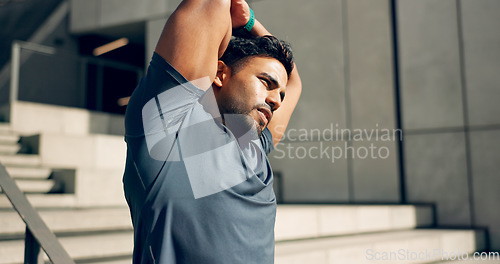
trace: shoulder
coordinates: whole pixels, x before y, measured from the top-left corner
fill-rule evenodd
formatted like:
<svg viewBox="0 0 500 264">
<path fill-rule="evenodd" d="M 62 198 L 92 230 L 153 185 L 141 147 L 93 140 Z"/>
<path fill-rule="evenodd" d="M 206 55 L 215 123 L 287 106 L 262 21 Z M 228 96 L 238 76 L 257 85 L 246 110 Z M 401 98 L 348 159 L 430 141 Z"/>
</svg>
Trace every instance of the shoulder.
<svg viewBox="0 0 500 264">
<path fill-rule="evenodd" d="M 273 138 L 271 133 L 269 129 L 266 127 L 262 132 L 260 139 L 261 144 L 266 154 L 269 154 L 274 148 L 273 142 Z"/>
</svg>

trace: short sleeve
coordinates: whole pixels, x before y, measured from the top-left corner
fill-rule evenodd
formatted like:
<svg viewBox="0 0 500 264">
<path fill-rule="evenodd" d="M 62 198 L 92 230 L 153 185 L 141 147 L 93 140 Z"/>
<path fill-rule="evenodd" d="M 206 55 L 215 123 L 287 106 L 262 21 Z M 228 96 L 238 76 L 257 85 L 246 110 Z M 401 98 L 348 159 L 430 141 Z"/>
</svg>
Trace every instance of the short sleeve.
<svg viewBox="0 0 500 264">
<path fill-rule="evenodd" d="M 260 139 L 263 149 L 267 155 L 271 152 L 274 148 L 273 142 L 272 135 L 269 129 L 266 127 L 263 131 L 261 135 Z"/>
</svg>

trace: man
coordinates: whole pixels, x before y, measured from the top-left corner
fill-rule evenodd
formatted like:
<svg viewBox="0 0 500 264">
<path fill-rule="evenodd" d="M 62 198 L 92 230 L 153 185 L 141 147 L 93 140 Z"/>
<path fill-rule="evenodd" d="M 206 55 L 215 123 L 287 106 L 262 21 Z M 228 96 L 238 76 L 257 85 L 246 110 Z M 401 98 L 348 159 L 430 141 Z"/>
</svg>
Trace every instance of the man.
<svg viewBox="0 0 500 264">
<path fill-rule="evenodd" d="M 272 187 L 272 172 L 266 155 L 281 138 L 301 93 L 301 82 L 288 45 L 274 38 L 255 18 L 247 3 L 242 0 L 184 0 L 168 20 L 158 43 L 147 73 L 132 95 L 125 118 L 127 150 L 127 162 L 123 180 L 126 198 L 130 207 L 134 229 L 134 263 L 203 264 L 265 264 L 274 262 L 274 227 L 276 208 L 275 196 Z M 253 36 L 249 39 L 237 38 L 230 41 L 233 29 L 243 30 Z"/>
</svg>

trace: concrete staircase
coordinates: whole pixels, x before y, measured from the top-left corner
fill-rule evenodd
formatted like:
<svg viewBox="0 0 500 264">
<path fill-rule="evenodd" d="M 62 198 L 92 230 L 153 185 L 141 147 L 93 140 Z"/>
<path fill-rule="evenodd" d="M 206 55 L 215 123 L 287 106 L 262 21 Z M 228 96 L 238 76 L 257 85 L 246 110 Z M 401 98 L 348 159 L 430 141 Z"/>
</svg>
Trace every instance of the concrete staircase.
<svg viewBox="0 0 500 264">
<path fill-rule="evenodd" d="M 474 252 L 485 249 L 485 232 L 481 230 L 448 230 L 435 228 L 433 207 L 429 205 L 278 205 L 276 232 L 276 264 L 312 263 L 310 264 L 357 263 L 441 263 L 443 254 Z M 44 161 L 45 157 L 32 154 L 18 154 L 25 151 L 19 143 L 19 136 L 6 124 L 0 124 L 0 160 L 51 229 L 57 235 L 64 247 L 77 263 L 109 263 L 113 264 L 130 263 L 133 245 L 133 235 L 128 208 L 124 206 L 81 205 L 77 195 L 65 191 L 52 176 L 56 168 L 48 167 Z M 0 263 L 23 263 L 25 226 L 4 195 L 0 193 Z"/>
<path fill-rule="evenodd" d="M 48 210 L 40 209 L 39 213 L 52 231 L 56 234 L 63 246 L 68 252 L 72 258 L 79 263 L 114 263 L 121 260 L 126 260 L 122 263 L 131 263 L 131 256 L 133 244 L 133 236 L 127 208 L 105 208 L 81 209 L 74 208 L 70 209 L 54 209 Z M 2 211 L 0 235 L 0 263 L 22 263 L 24 254 L 24 242 L 23 237 L 25 225 L 19 220 L 19 216 L 14 211 Z"/>
<path fill-rule="evenodd" d="M 51 171 L 50 169 L 41 167 L 40 158 L 36 155 L 22 154 L 18 154 L 21 150 L 21 145 L 19 144 L 20 136 L 10 131 L 8 125 L 4 124 L 0 124 L 0 161 L 6 168 L 9 174 L 13 177 L 20 188 L 26 193 L 47 193 L 54 190 L 55 185 L 55 181 L 49 178 Z"/>
<path fill-rule="evenodd" d="M 276 264 L 312 263 L 316 264 L 351 263 L 436 263 L 457 252 L 465 253 L 485 250 L 485 234 L 483 230 L 454 230 L 438 229 L 434 227 L 434 213 L 431 206 L 397 205 L 357 205 L 345 206 L 339 205 L 305 206 L 278 206 L 276 229 Z"/>
<path fill-rule="evenodd" d="M 67 251 L 79 263 L 131 263 L 131 256 L 133 245 L 133 233 L 128 208 L 124 206 L 104 207 L 79 206 L 74 193 L 65 193 L 64 188 L 58 188 L 59 183 L 51 177 L 57 169 L 44 167 L 41 156 L 32 154 L 20 154 L 23 150 L 20 142 L 20 135 L 12 132 L 8 124 L 0 124 L 0 161 L 6 168 L 9 174 L 13 178 L 52 231 L 56 234 Z M 0 195 L 0 263 L 22 263 L 24 256 L 24 241 L 25 225 L 2 191 Z"/>
</svg>

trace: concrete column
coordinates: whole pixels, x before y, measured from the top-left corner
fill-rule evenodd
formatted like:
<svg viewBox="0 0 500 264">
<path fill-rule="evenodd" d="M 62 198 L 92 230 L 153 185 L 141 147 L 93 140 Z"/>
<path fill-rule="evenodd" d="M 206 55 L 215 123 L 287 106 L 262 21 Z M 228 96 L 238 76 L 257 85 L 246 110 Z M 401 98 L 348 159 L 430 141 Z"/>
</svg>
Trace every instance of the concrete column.
<svg viewBox="0 0 500 264">
<path fill-rule="evenodd" d="M 456 0 L 442 0 L 438 1 L 430 0 L 397 0 L 397 5 L 400 52 L 400 76 L 403 113 L 403 129 L 419 129 L 457 127 L 463 126 L 463 110 L 462 105 L 460 67 Z"/>
<path fill-rule="evenodd" d="M 395 108 L 391 19 L 389 0 L 359 0 L 357 1 L 345 1 L 347 42 L 348 65 L 347 69 L 349 97 L 350 122 L 352 132 L 361 129 L 368 131 L 363 140 L 353 140 L 352 145 L 357 152 L 351 163 L 353 184 L 353 200 L 359 202 L 400 202 L 397 142 L 401 137 L 392 138 L 393 134 L 399 132 L 395 131 Z M 365 151 L 369 152 L 365 158 Z M 392 137 L 386 136 L 388 132 Z"/>
<path fill-rule="evenodd" d="M 473 131 L 470 136 L 471 140 L 472 172 L 473 178 L 472 182 L 473 188 L 473 200 L 474 212 L 473 219 L 476 226 L 488 227 L 490 238 L 490 245 L 492 250 L 496 250 L 500 249 L 500 212 L 498 209 L 498 201 L 500 201 L 500 193 L 497 188 L 500 184 L 500 179 L 497 174 L 500 170 L 499 156 L 500 150 L 500 130 L 483 130 L 481 131 Z"/>
<path fill-rule="evenodd" d="M 498 103 L 500 99 L 500 48 L 500 18 L 498 14 L 500 7 L 500 2 L 493 0 L 460 0 L 461 8 L 459 15 L 462 23 L 463 39 L 464 66 L 468 122 L 471 127 L 470 136 L 470 147 L 473 201 L 473 220 L 475 225 L 488 227 L 491 249 L 497 252 L 500 248 L 500 213 L 496 209 L 500 200 L 498 189 L 500 182 L 498 175 L 499 168 L 500 138 L 500 131 L 498 127 L 500 123 L 500 107 Z"/>
<path fill-rule="evenodd" d="M 432 203 L 436 205 L 437 220 L 437 224 L 443 226 L 458 226 L 462 227 L 471 225 L 471 218 L 469 202 L 470 195 L 468 190 L 466 153 L 465 142 L 465 136 L 463 132 L 448 132 L 444 133 L 435 133 L 411 135 L 406 135 L 405 140 L 405 161 L 407 165 L 406 173 L 407 199 L 409 203 Z"/>
<path fill-rule="evenodd" d="M 461 16 L 463 28 L 464 61 L 465 67 L 468 110 L 469 121 L 470 125 L 500 125 L 500 86 L 499 88 L 500 80 L 500 17 L 498 13 L 500 9 L 500 1 L 492 0 L 477 0 L 479 1 L 461 0 Z"/>
</svg>

